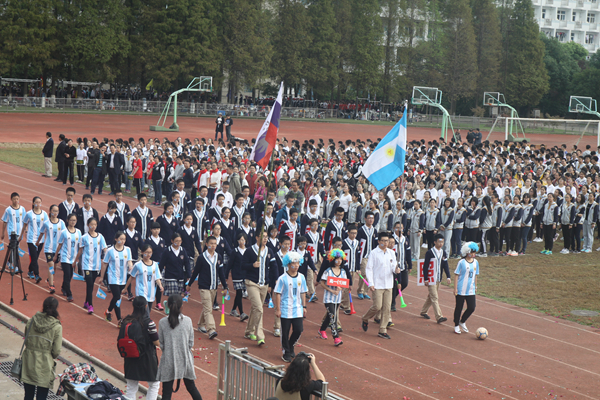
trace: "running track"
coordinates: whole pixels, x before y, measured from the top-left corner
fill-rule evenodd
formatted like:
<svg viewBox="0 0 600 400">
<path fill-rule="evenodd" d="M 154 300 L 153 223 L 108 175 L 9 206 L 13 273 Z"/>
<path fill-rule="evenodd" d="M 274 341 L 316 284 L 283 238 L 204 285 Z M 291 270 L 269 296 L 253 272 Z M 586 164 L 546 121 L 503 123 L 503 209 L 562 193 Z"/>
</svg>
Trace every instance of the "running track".
<svg viewBox="0 0 600 400">
<path fill-rule="evenodd" d="M 454 335 L 451 321 L 439 325 L 418 316 L 427 292 L 412 279 L 404 295 L 409 306 L 392 314 L 396 326 L 387 331 L 393 339 L 388 341 L 376 337 L 377 325 L 371 321 L 368 333 L 362 332 L 360 316 L 371 306 L 369 301 L 355 301 L 357 315 L 341 316 L 344 344 L 337 349 L 330 340 L 326 341 L 316 338 L 316 332 L 324 312 L 322 303 L 310 304 L 300 349 L 315 353 L 332 391 L 348 399 L 523 399 L 527 398 L 548 399 L 568 398 L 577 399 L 600 399 L 597 388 L 600 377 L 600 340 L 599 331 L 570 322 L 549 317 L 544 314 L 479 297 L 477 310 L 468 322 L 472 331 L 484 325 L 491 335 L 486 341 L 477 341 L 473 334 Z M 94 356 L 122 371 L 122 361 L 115 347 L 117 333 L 116 324 L 104 321 L 102 314 L 109 300 L 94 299 L 97 314 L 89 315 L 82 310 L 85 287 L 83 282 L 72 281 L 75 302 L 69 304 L 63 296 L 58 296 L 65 337 Z M 210 342 L 205 335 L 196 332 L 195 359 L 197 385 L 205 399 L 216 399 L 218 344 L 223 340 L 231 340 L 235 347 L 248 347 L 252 354 L 274 364 L 281 364 L 278 340 L 271 335 L 274 312 L 265 308 L 266 347 L 258 348 L 254 342 L 243 339 L 244 324 L 231 317 L 226 317 L 227 327 L 218 327 L 219 337 Z M 64 186 L 31 171 L 0 162 L 3 173 L 0 179 L 0 208 L 8 207 L 10 192 L 17 190 L 21 195 L 21 204 L 29 209 L 29 201 L 35 194 L 43 197 L 43 209 L 64 199 Z M 42 301 L 48 294 L 45 285 L 24 279 L 29 301 L 22 302 L 20 282 L 15 281 L 15 309 L 30 316 L 40 309 Z M 439 295 L 443 313 L 451 320 L 454 302 L 451 290 L 443 286 Z M 200 315 L 197 290 L 193 290 L 190 303 L 184 306 L 184 312 L 196 322 Z M 0 283 L 0 301 L 9 304 L 10 277 L 5 275 Z M 105 210 L 109 195 L 95 196 L 93 206 L 101 212 Z M 76 201 L 81 204 L 83 186 L 77 185 Z M 45 262 L 40 259 L 41 277 L 46 278 L 47 270 Z M 131 311 L 130 303 L 123 300 L 124 316 Z M 60 286 L 62 271 L 57 267 L 56 286 Z M 152 316 L 156 321 L 164 315 L 153 310 Z M 214 312 L 216 323 L 220 321 L 220 313 Z M 178 393 L 178 399 L 185 398 L 185 391 Z M 22 260 L 25 271 L 28 265 L 25 256 Z M 245 299 L 244 306 L 249 311 L 249 302 Z M 482 274 L 494 272 L 483 269 Z"/>
</svg>

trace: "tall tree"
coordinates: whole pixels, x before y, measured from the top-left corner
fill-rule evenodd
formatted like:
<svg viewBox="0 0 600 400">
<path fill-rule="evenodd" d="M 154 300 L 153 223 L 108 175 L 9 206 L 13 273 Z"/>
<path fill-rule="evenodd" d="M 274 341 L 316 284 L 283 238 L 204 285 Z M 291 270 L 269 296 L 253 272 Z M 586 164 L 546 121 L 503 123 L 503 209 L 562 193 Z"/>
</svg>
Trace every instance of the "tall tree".
<svg viewBox="0 0 600 400">
<path fill-rule="evenodd" d="M 471 5 L 473 13 L 473 23 L 476 39 L 477 65 L 479 73 L 476 86 L 475 97 L 475 106 L 480 106 L 483 97 L 483 93 L 487 91 L 499 91 L 499 85 L 502 43 L 501 40 L 500 25 L 497 9 L 493 0 L 471 0 Z"/>
<path fill-rule="evenodd" d="M 444 88 L 450 101 L 450 113 L 454 115 L 457 100 L 472 96 L 476 88 L 478 70 L 477 69 L 477 61 L 476 44 L 472 21 L 471 9 L 467 0 L 449 0 L 445 5 L 443 14 L 446 19 L 445 23 L 443 43 L 443 62 Z"/>
<path fill-rule="evenodd" d="M 397 91 L 396 87 L 398 75 L 397 49 L 399 34 L 399 25 L 398 23 L 400 15 L 400 0 L 387 0 L 382 3 L 383 45 L 384 43 L 384 64 L 382 80 L 383 92 L 383 101 L 387 103 L 391 101 L 392 93 Z M 395 97 L 393 100 L 397 100 Z"/>
<path fill-rule="evenodd" d="M 336 62 L 336 70 L 337 84 L 332 84 L 332 96 L 338 101 L 343 100 L 346 96 L 350 81 L 349 67 L 352 47 L 349 39 L 353 30 L 352 23 L 351 0 L 333 0 L 334 9 L 336 22 L 335 27 L 336 34 L 341 38 L 338 47 L 339 53 Z"/>
<path fill-rule="evenodd" d="M 504 73 L 506 77 L 503 90 L 509 103 L 525 111 L 537 105 L 549 88 L 549 79 L 544 60 L 544 44 L 539 37 L 539 27 L 534 17 L 531 0 L 516 0 L 512 9 L 507 35 L 506 53 L 504 59 Z"/>
</svg>

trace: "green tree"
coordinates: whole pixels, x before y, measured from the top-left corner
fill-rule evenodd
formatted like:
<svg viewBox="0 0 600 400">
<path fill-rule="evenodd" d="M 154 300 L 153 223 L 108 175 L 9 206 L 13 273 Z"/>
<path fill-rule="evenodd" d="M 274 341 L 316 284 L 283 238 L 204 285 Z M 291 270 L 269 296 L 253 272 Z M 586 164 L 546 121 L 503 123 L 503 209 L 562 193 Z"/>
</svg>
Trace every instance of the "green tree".
<svg viewBox="0 0 600 400">
<path fill-rule="evenodd" d="M 600 69 L 591 67 L 576 73 L 573 78 L 572 85 L 572 94 L 574 95 L 591 97 L 595 99 L 600 100 L 600 85 L 597 83 L 600 82 Z"/>
<path fill-rule="evenodd" d="M 444 89 L 450 102 L 450 113 L 454 115 L 457 100 L 472 96 L 476 88 L 478 70 L 477 69 L 477 57 L 475 36 L 472 23 L 471 9 L 467 0 L 449 0 L 444 7 L 445 22 L 443 44 L 443 61 L 442 72 L 444 76 Z"/>
<path fill-rule="evenodd" d="M 544 45 L 539 35 L 539 27 L 534 18 L 531 0 L 516 0 L 512 9 L 511 17 L 506 35 L 506 46 L 503 69 L 505 78 L 503 91 L 508 102 L 515 107 L 519 107 L 524 111 L 536 106 L 549 88 L 549 79 L 544 60 Z"/>
<path fill-rule="evenodd" d="M 336 68 L 337 84 L 332 85 L 332 95 L 337 101 L 341 101 L 346 97 L 351 77 L 348 71 L 352 49 L 351 44 L 349 39 L 353 30 L 352 23 L 351 0 L 333 0 L 336 24 L 335 25 L 335 31 L 340 39 L 338 47 L 339 53 L 336 62 Z"/>
<path fill-rule="evenodd" d="M 387 103 L 393 100 L 397 102 L 398 98 L 391 93 L 398 92 L 396 88 L 398 76 L 398 62 L 396 53 L 399 34 L 399 27 L 398 23 L 400 15 L 400 0 L 385 0 L 382 5 L 382 20 L 384 36 L 383 35 L 384 53 L 384 65 L 382 78 L 383 92 L 383 101 Z"/>
<path fill-rule="evenodd" d="M 499 77 L 499 72 L 501 60 L 501 41 L 500 26 L 497 9 L 494 2 L 490 0 L 471 0 L 471 5 L 473 13 L 473 25 L 476 37 L 477 66 L 479 72 L 476 86 L 475 99 L 475 106 L 480 106 L 483 97 L 483 93 L 487 91 L 498 91 Z"/>
</svg>

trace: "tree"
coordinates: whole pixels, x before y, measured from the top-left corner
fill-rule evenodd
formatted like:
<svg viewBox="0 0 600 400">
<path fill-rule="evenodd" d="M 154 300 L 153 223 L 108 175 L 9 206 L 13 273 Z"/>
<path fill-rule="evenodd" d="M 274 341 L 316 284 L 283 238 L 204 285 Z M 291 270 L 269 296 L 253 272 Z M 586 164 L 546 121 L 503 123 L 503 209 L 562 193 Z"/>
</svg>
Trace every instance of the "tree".
<svg viewBox="0 0 600 400">
<path fill-rule="evenodd" d="M 467 0 L 449 0 L 444 7 L 445 22 L 443 44 L 443 59 L 442 72 L 444 76 L 444 89 L 450 102 L 450 113 L 454 115 L 457 100 L 474 95 L 477 82 L 477 58 L 475 38 L 472 22 L 471 9 Z"/>
<path fill-rule="evenodd" d="M 583 96 L 587 96 L 599 100 L 600 98 L 600 87 L 597 82 L 600 82 L 600 70 L 592 67 L 581 71 L 575 74 L 573 78 L 573 95 Z"/>
<path fill-rule="evenodd" d="M 383 101 L 387 103 L 391 102 L 392 93 L 395 89 L 396 78 L 398 78 L 396 49 L 399 36 L 399 27 L 398 23 L 400 14 L 400 0 L 388 0 L 383 2 L 383 14 L 382 18 L 384 37 L 383 35 L 384 49 L 384 66 L 382 78 L 383 90 Z"/>
<path fill-rule="evenodd" d="M 472 0 L 471 2 L 473 13 L 473 23 L 476 39 L 477 67 L 479 72 L 477 80 L 475 95 L 475 105 L 480 107 L 483 96 L 483 93 L 487 91 L 498 91 L 499 86 L 499 72 L 501 61 L 501 41 L 500 26 L 497 9 L 493 1 L 489 0 Z"/>
<path fill-rule="evenodd" d="M 534 18 L 531 0 L 516 0 L 512 9 L 511 18 L 507 32 L 507 42 L 504 66 L 504 73 L 506 77 L 503 91 L 509 103 L 516 107 L 520 107 L 524 110 L 530 109 L 538 104 L 542 97 L 549 89 L 549 79 L 544 60 L 544 45 L 539 36 L 539 27 Z"/>
</svg>

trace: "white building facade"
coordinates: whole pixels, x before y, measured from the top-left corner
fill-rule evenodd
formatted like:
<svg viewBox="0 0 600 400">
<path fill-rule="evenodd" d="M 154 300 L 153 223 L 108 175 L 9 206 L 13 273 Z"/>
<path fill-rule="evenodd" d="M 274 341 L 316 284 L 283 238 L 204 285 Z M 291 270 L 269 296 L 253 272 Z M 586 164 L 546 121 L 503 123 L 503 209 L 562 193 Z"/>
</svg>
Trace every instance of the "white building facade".
<svg viewBox="0 0 600 400">
<path fill-rule="evenodd" d="M 600 47 L 599 27 L 600 15 L 599 0 L 532 0 L 536 19 L 537 19 L 541 31 L 549 37 L 556 38 L 561 42 L 565 42 L 572 41 L 581 44 L 591 54 L 596 52 Z"/>
</svg>

